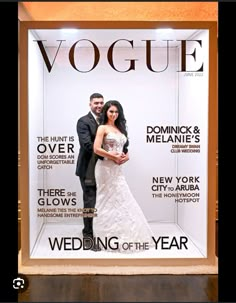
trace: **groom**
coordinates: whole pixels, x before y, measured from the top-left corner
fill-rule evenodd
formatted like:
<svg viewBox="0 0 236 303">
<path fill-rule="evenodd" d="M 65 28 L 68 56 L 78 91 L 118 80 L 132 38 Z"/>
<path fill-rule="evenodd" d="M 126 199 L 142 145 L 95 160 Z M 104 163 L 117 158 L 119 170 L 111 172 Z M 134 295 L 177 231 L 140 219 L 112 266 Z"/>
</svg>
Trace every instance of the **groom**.
<svg viewBox="0 0 236 303">
<path fill-rule="evenodd" d="M 95 208 L 96 198 L 96 186 L 94 174 L 94 170 L 96 162 L 96 158 L 93 152 L 93 145 L 95 138 L 98 125 L 98 119 L 101 113 L 104 104 L 104 100 L 103 96 L 99 93 L 94 93 L 90 96 L 90 100 L 89 104 L 90 108 L 90 112 L 86 115 L 80 118 L 77 123 L 77 132 L 79 139 L 80 149 L 77 161 L 76 170 L 76 175 L 80 177 L 80 181 L 83 193 L 83 203 L 84 209 L 89 208 Z M 89 249 L 91 245 L 93 237 L 93 217 L 89 217 L 83 216 L 84 227 L 82 231 L 84 240 L 84 245 L 85 249 Z M 95 251 L 100 250 L 95 244 L 90 248 Z M 85 209 L 84 215 L 86 215 L 86 211 Z"/>
</svg>

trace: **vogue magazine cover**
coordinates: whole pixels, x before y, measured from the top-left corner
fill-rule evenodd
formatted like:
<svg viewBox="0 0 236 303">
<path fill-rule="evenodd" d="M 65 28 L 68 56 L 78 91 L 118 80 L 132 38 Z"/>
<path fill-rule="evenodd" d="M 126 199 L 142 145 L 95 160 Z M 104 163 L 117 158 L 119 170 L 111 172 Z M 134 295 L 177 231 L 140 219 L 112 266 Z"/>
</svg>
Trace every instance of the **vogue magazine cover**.
<svg viewBox="0 0 236 303">
<path fill-rule="evenodd" d="M 27 100 L 25 110 L 29 128 L 22 130 L 26 137 L 28 156 L 28 189 L 27 194 L 28 246 L 30 259 L 203 259 L 208 257 L 209 225 L 209 192 L 208 185 L 210 80 L 210 37 L 209 28 L 189 23 L 188 27 L 128 27 L 98 28 L 91 26 L 87 28 L 30 28 L 27 32 Z"/>
</svg>

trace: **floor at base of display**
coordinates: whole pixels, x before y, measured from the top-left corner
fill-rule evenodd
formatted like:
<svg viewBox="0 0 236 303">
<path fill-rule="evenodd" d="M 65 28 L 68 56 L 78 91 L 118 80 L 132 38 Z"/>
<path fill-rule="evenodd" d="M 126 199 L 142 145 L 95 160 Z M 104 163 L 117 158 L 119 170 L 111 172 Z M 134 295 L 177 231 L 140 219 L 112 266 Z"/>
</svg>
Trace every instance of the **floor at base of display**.
<svg viewBox="0 0 236 303">
<path fill-rule="evenodd" d="M 218 302 L 218 275 L 152 275 L 120 276 L 91 275 L 73 276 L 59 275 L 61 276 L 28 275 L 29 287 L 23 292 L 18 294 L 18 302 Z"/>
<path fill-rule="evenodd" d="M 82 225 L 74 224 L 48 223 L 44 224 L 38 237 L 37 241 L 32 250 L 30 258 L 61 259 L 80 258 L 85 259 L 96 258 L 117 258 L 122 259 L 131 258 L 205 258 L 203 249 L 200 249 L 198 245 L 192 241 L 188 235 L 176 224 L 172 223 L 150 223 L 150 226 L 157 240 L 161 236 L 165 236 L 170 237 L 167 239 L 173 239 L 173 237 L 180 240 L 180 237 L 187 237 L 188 241 L 186 245 L 173 245 L 170 249 L 166 249 L 167 245 L 165 245 L 165 249 L 161 249 L 160 244 L 156 250 L 156 247 L 146 249 L 140 248 L 136 252 L 130 253 L 128 250 L 127 253 L 122 253 L 114 251 L 108 251 L 104 250 L 96 252 L 91 250 L 77 249 L 71 249 L 65 250 L 62 245 L 60 249 L 55 244 L 53 249 L 51 248 L 52 242 L 57 238 L 58 240 L 64 238 L 78 237 L 82 240 Z M 51 240 L 51 245 L 49 242 L 49 237 Z M 78 249 L 78 241 L 76 245 Z"/>
</svg>

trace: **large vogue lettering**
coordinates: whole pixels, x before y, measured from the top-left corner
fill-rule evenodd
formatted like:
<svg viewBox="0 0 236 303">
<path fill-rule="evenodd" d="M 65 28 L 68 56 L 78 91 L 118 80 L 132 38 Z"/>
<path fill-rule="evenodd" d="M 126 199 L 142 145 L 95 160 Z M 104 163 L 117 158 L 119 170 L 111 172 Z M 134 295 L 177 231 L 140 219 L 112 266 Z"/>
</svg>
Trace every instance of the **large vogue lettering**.
<svg viewBox="0 0 236 303">
<path fill-rule="evenodd" d="M 100 54 L 98 46 L 92 41 L 87 39 L 82 39 L 75 42 L 71 47 L 69 51 L 69 61 L 72 67 L 76 70 L 81 73 L 86 73 L 90 72 L 96 68 L 99 62 L 100 58 Z M 90 43 L 93 49 L 94 55 L 93 60 L 93 64 L 91 68 L 87 70 L 81 70 L 76 66 L 75 59 L 75 50 L 81 41 L 86 41 Z M 166 58 L 165 67 L 159 70 L 153 67 L 152 59 L 155 55 L 158 59 L 158 49 L 153 47 L 152 42 L 157 40 L 140 40 L 146 43 L 145 47 L 146 51 L 146 65 L 148 69 L 152 72 L 159 73 L 164 72 L 168 68 L 169 64 L 169 57 L 170 43 L 175 40 L 162 40 L 162 41 L 166 41 Z M 187 53 L 186 47 L 188 43 L 197 43 L 198 47 L 202 47 L 202 40 L 177 40 L 175 41 L 180 41 L 181 56 L 180 61 L 180 70 L 177 70 L 177 72 L 203 72 L 204 63 L 200 61 L 199 65 L 200 67 L 196 70 L 188 70 L 186 60 L 187 56 L 191 56 L 197 62 L 197 51 L 195 47 L 192 53 Z M 116 45 L 119 45 L 119 41 L 123 41 L 127 42 L 127 45 L 130 45 L 132 50 L 134 47 L 134 40 L 118 39 L 109 46 L 107 53 L 107 58 L 108 62 L 112 69 L 120 73 L 125 73 L 135 69 L 136 65 L 136 61 L 139 61 L 139 59 L 128 59 L 124 58 L 124 60 L 130 62 L 129 68 L 125 70 L 121 70 L 116 66 L 115 61 L 114 50 Z M 43 43 L 44 40 L 35 40 L 37 43 L 49 73 L 51 72 L 57 56 L 62 44 L 66 40 L 55 40 L 60 42 L 56 52 L 51 64 L 49 59 Z"/>
</svg>

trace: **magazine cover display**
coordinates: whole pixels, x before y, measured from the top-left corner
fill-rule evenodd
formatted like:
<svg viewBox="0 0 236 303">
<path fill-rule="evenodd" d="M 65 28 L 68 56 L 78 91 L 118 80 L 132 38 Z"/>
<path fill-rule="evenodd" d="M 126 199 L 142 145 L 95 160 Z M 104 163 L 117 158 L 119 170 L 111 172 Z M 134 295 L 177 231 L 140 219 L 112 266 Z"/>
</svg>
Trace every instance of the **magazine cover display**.
<svg viewBox="0 0 236 303">
<path fill-rule="evenodd" d="M 27 32 L 27 128 L 22 131 L 27 138 L 28 164 L 27 174 L 28 198 L 24 220 L 27 220 L 28 254 L 30 259 L 145 259 L 207 259 L 209 252 L 209 187 L 209 96 L 210 36 L 208 28 L 197 28 L 193 21 L 192 27 L 126 28 L 29 28 Z"/>
</svg>

